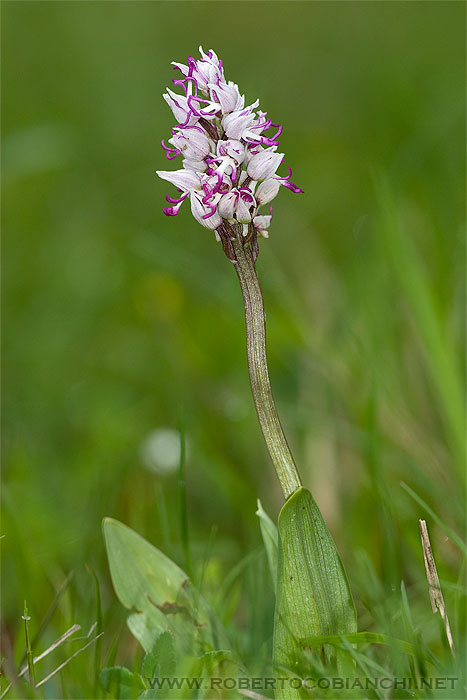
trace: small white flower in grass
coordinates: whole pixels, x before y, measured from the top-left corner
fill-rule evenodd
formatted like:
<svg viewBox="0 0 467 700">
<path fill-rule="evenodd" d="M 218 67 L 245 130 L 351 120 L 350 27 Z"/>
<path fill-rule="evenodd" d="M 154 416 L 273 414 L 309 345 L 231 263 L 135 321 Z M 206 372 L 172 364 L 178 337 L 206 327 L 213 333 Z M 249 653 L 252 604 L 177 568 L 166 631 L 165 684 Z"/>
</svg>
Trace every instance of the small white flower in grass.
<svg viewBox="0 0 467 700">
<path fill-rule="evenodd" d="M 180 461 L 180 436 L 178 432 L 168 427 L 161 427 L 151 432 L 144 440 L 141 445 L 140 452 L 141 459 L 143 464 L 148 470 L 161 475 L 168 475 L 176 472 L 179 467 Z"/>
<path fill-rule="evenodd" d="M 303 191 L 291 182 L 290 168 L 287 176 L 278 176 L 277 172 L 284 159 L 284 154 L 277 152 L 278 140 L 283 127 L 274 123 L 259 107 L 259 99 L 245 107 L 245 97 L 240 92 L 237 84 L 225 78 L 222 60 L 211 50 L 205 53 L 200 46 L 200 60 L 189 56 L 186 64 L 173 62 L 174 66 L 182 75 L 172 82 L 183 91 L 179 95 L 168 88 L 164 96 L 177 121 L 167 142 L 161 141 L 169 161 L 181 156 L 183 168 L 175 171 L 156 171 L 160 177 L 172 183 L 179 190 L 176 197 L 165 197 L 171 206 L 165 208 L 164 213 L 169 216 L 176 216 L 184 200 L 189 199 L 193 216 L 202 226 L 215 232 L 217 240 L 225 241 L 233 232 L 232 226 L 242 224 L 242 233 L 255 243 L 258 234 L 267 238 L 271 217 L 259 214 L 260 207 L 271 202 L 276 197 L 281 185 L 296 193 Z"/>
</svg>

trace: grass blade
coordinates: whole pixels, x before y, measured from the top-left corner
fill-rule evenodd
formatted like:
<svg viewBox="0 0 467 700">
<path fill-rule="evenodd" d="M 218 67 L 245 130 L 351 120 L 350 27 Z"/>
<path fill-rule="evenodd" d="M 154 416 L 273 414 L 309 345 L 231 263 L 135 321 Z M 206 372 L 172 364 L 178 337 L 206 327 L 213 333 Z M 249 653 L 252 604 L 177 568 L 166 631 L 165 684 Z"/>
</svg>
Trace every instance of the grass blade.
<svg viewBox="0 0 467 700">
<path fill-rule="evenodd" d="M 458 547 L 463 553 L 467 555 L 467 546 L 456 534 L 452 529 L 448 527 L 420 496 L 419 496 L 404 482 L 400 482 L 401 486 L 415 502 L 419 504 L 444 531 L 448 536 Z"/>
<path fill-rule="evenodd" d="M 442 326 L 437 305 L 410 237 L 403 232 L 399 219 L 396 205 L 387 179 L 381 176 L 375 180 L 382 218 L 382 230 L 387 250 L 395 272 L 417 324 L 425 351 L 425 360 L 434 387 L 439 397 L 440 408 L 453 449 L 457 457 L 457 462 L 461 478 L 465 480 L 465 453 L 466 447 L 464 418 L 465 414 L 465 403 L 461 388 L 463 384 L 458 366 L 450 345 L 446 341 L 446 333 Z"/>
</svg>

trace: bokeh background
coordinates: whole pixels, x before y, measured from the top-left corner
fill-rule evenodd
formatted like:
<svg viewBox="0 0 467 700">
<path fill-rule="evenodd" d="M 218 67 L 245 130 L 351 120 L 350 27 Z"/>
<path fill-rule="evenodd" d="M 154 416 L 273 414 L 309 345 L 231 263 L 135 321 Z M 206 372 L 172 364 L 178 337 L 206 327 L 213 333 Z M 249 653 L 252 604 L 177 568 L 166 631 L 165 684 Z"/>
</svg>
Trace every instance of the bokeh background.
<svg viewBox="0 0 467 700">
<path fill-rule="evenodd" d="M 417 519 L 426 516 L 448 601 L 457 588 L 460 569 L 458 550 L 439 525 L 400 485 L 404 481 L 455 533 L 464 533 L 463 472 L 464 468 L 463 365 L 465 126 L 465 4 L 456 2 L 3 2 L 2 128 L 4 264 L 4 326 L 3 607 L 6 656 L 18 663 L 25 647 L 20 617 L 26 598 L 35 632 L 69 571 L 75 575 L 44 633 L 44 646 L 75 621 L 88 627 L 94 619 L 94 583 L 84 564 L 91 566 L 100 580 L 105 622 L 104 655 L 130 664 L 135 649 L 111 587 L 101 530 L 102 517 L 111 515 L 131 526 L 184 566 L 177 466 L 180 425 L 187 441 L 186 500 L 193 573 L 204 593 L 215 601 L 246 659 L 270 645 L 273 598 L 255 514 L 257 497 L 275 518 L 282 498 L 259 431 L 248 385 L 241 296 L 234 271 L 211 233 L 196 224 L 186 205 L 175 219 L 162 214 L 167 184 L 157 179 L 153 170 L 170 168 L 159 143 L 168 136 L 174 120 L 161 95 L 174 76 L 170 62 L 212 47 L 224 61 L 226 75 L 285 128 L 279 143 L 303 196 L 282 190 L 276 201 L 269 241 L 262 241 L 258 265 L 267 312 L 270 371 L 279 411 L 306 485 L 312 490 L 342 553 L 359 610 L 361 629 L 378 629 L 378 609 L 403 580 L 429 634 L 437 628 L 427 595 Z M 90 662 L 84 653 L 59 688 L 80 698 Z M 378 582 L 380 599 L 370 602 L 369 580 Z"/>
</svg>

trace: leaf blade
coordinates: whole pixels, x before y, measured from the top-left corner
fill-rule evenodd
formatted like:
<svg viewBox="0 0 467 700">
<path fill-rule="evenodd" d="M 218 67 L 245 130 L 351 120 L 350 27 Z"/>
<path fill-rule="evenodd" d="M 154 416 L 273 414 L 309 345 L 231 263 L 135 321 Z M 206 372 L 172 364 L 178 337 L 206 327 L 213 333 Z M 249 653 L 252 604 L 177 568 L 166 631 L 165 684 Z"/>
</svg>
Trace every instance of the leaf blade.
<svg viewBox="0 0 467 700">
<path fill-rule="evenodd" d="M 333 540 L 314 500 L 307 489 L 299 488 L 282 507 L 278 523 L 279 545 L 277 594 L 274 630 L 274 662 L 276 667 L 298 670 L 303 656 L 303 642 L 308 638 L 353 633 L 357 631 L 356 612 L 345 572 Z M 344 661 L 342 654 L 323 644 L 321 651 L 328 664 L 335 659 L 340 667 Z M 301 697 L 299 690 L 289 687 L 283 699 Z"/>
</svg>

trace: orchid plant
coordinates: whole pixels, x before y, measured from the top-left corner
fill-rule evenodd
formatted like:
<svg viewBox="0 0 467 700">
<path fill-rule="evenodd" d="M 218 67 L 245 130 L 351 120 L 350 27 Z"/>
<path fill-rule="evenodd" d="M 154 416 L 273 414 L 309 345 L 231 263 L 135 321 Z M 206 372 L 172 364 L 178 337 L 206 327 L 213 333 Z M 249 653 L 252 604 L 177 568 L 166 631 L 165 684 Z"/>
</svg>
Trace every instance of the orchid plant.
<svg viewBox="0 0 467 700">
<path fill-rule="evenodd" d="M 234 264 L 241 286 L 245 307 L 248 363 L 252 392 L 261 428 L 286 501 L 279 517 L 274 653 L 276 668 L 284 667 L 296 673 L 303 660 L 303 647 L 306 641 L 318 636 L 356 632 L 356 615 L 345 572 L 331 536 L 309 491 L 302 487 L 298 471 L 280 423 L 270 385 L 267 365 L 265 319 L 261 289 L 255 267 L 258 251 L 258 236 L 267 237 L 272 215 L 272 202 L 282 185 L 296 194 L 304 191 L 291 182 L 291 168 L 286 176 L 276 175 L 285 155 L 276 151 L 282 127 L 271 120 L 259 107 L 259 99 L 245 108 L 245 99 L 234 82 L 226 80 L 222 62 L 212 49 L 205 53 L 200 46 L 201 59 L 188 57 L 187 64 L 173 63 L 183 77 L 172 80 L 184 93 L 180 95 L 168 89 L 164 97 L 178 122 L 167 145 L 161 142 L 169 160 L 182 156 L 182 169 L 175 171 L 156 171 L 159 176 L 175 185 L 181 194 L 177 199 L 167 198 L 171 206 L 163 210 L 168 216 L 176 215 L 185 199 L 189 197 L 194 218 L 205 227 L 214 230 L 228 257 Z M 325 644 L 320 653 L 329 661 L 334 657 L 331 649 Z M 258 214 L 259 207 L 270 204 L 270 215 Z M 289 687 L 290 697 L 295 697 L 297 690 Z"/>
<path fill-rule="evenodd" d="M 236 271 L 244 298 L 248 363 L 251 388 L 261 428 L 282 489 L 285 501 L 276 527 L 259 505 L 258 514 L 276 595 L 273 650 L 275 671 L 291 682 L 281 685 L 279 697 L 284 700 L 308 696 L 304 681 L 315 664 L 349 674 L 349 653 L 340 646 L 343 634 L 351 640 L 356 631 L 356 614 L 346 575 L 334 543 L 310 491 L 304 488 L 278 416 L 270 384 L 267 364 L 265 318 L 261 289 L 255 266 L 259 250 L 258 237 L 267 238 L 272 216 L 272 201 L 282 186 L 297 194 L 303 191 L 291 181 L 291 168 L 285 177 L 276 174 L 285 156 L 277 150 L 282 127 L 272 122 L 256 101 L 247 107 L 236 83 L 226 80 L 222 62 L 212 50 L 205 53 L 200 46 L 201 59 L 189 57 L 186 64 L 173 63 L 181 75 L 172 82 L 182 90 L 180 95 L 168 89 L 164 96 L 177 122 L 167 143 L 161 142 L 168 159 L 182 158 L 182 168 L 172 171 L 156 171 L 159 176 L 177 187 L 178 197 L 166 196 L 169 206 L 163 210 L 168 217 L 177 215 L 184 201 L 189 198 L 193 215 L 200 224 L 213 231 Z M 150 657 L 162 638 L 182 643 L 181 651 L 193 654 L 224 654 L 229 645 L 219 623 L 209 606 L 193 588 L 188 576 L 164 555 L 120 523 L 107 519 L 104 525 L 112 577 L 117 594 L 125 606 L 133 611 L 128 620 L 130 628 Z M 230 674 L 244 672 L 242 662 L 229 652 Z M 192 638 L 187 639 L 187 621 L 183 614 L 187 610 L 195 624 Z M 270 214 L 257 213 L 263 205 L 270 205 Z"/>
</svg>

